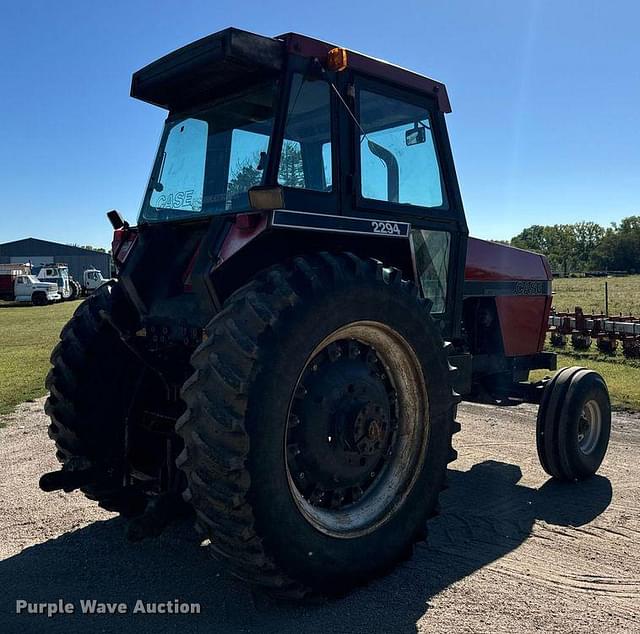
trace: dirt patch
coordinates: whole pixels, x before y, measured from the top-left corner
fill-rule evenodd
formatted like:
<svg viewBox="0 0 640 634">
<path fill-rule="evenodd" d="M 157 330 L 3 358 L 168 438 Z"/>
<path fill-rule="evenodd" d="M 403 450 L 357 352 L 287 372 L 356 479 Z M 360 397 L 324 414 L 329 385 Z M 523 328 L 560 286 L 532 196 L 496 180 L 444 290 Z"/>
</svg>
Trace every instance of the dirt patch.
<svg viewBox="0 0 640 634">
<path fill-rule="evenodd" d="M 193 532 L 184 524 L 170 527 L 160 538 L 133 545 L 124 541 L 124 522 L 78 494 L 41 493 L 36 485 L 40 474 L 57 466 L 40 401 L 20 406 L 14 413 L 0 419 L 10 424 L 0 431 L 0 461 L 4 471 L 0 484 L 0 632 L 52 631 L 155 632 L 392 632 L 625 632 L 640 631 L 640 419 L 624 414 L 615 415 L 611 446 L 600 475 L 579 485 L 560 485 L 548 480 L 536 461 L 533 406 L 506 408 L 462 404 L 459 416 L 463 429 L 454 442 L 460 454 L 449 473 L 450 488 L 442 495 L 442 514 L 429 524 L 429 543 L 418 547 L 413 558 L 386 577 L 340 600 L 317 605 L 285 605 L 268 601 L 227 576 L 221 567 L 206 555 Z M 15 614 L 15 600 L 74 602 L 79 608 L 80 599 L 119 602 L 180 600 L 201 603 L 200 615 L 96 615 L 28 616 Z"/>
</svg>

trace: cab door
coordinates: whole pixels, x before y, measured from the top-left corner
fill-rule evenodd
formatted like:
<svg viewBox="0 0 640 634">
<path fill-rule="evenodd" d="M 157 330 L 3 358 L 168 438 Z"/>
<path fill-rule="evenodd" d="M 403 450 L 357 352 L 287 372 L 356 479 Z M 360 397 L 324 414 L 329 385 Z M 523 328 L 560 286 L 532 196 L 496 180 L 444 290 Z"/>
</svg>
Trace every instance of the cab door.
<svg viewBox="0 0 640 634">
<path fill-rule="evenodd" d="M 411 223 L 411 246 L 414 258 L 416 281 L 423 295 L 432 302 L 432 316 L 442 323 L 443 336 L 450 338 L 459 335 L 467 229 L 450 150 L 443 113 L 438 110 L 437 101 L 431 97 L 353 73 L 346 81 L 345 91 L 351 102 L 354 116 L 343 116 L 340 123 L 347 129 L 352 140 L 350 155 L 344 159 L 351 161 L 349 197 L 343 197 L 343 214 Z"/>
</svg>

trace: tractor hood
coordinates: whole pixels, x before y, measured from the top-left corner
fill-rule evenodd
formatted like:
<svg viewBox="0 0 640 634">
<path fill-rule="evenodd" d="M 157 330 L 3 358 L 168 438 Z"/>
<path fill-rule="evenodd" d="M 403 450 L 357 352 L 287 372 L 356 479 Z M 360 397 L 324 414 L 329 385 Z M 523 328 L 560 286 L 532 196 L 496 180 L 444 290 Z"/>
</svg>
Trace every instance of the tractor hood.
<svg viewBox="0 0 640 634">
<path fill-rule="evenodd" d="M 469 237 L 466 258 L 464 292 L 465 301 L 478 297 L 480 302 L 494 304 L 502 335 L 504 351 L 507 356 L 525 356 L 542 352 L 552 297 L 552 274 L 546 257 L 540 254 L 493 242 Z"/>
<path fill-rule="evenodd" d="M 552 274 L 547 259 L 544 255 L 503 244 L 470 237 L 468 242 L 465 272 L 465 282 L 486 281 L 513 281 L 524 280 L 529 281 L 536 280 L 548 282 L 552 281 Z"/>
<path fill-rule="evenodd" d="M 284 67 L 285 49 L 283 41 L 232 28 L 228 28 L 183 47 L 157 60 L 138 71 L 132 76 L 131 96 L 169 110 L 175 110 L 201 103 L 214 97 L 223 86 L 225 91 L 276 75 Z"/>
</svg>

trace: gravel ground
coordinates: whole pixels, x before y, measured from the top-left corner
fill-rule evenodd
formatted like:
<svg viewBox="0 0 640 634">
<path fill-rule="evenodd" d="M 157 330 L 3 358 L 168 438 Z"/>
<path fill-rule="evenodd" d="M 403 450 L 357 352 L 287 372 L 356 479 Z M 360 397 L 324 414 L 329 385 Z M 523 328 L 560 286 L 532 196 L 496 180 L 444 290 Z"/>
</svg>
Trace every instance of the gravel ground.
<svg viewBox="0 0 640 634">
<path fill-rule="evenodd" d="M 139 632 L 395 632 L 640 632 L 640 417 L 616 414 L 610 449 L 599 476 L 579 485 L 559 485 L 548 480 L 536 461 L 533 407 L 501 408 L 463 403 L 459 416 L 463 428 L 455 443 L 460 455 L 450 471 L 450 488 L 442 495 L 442 514 L 430 523 L 429 543 L 418 547 L 413 558 L 385 577 L 339 601 L 310 605 L 273 603 L 226 576 L 221 567 L 208 557 L 187 524 L 172 526 L 159 538 L 132 545 L 123 539 L 124 522 L 76 493 L 41 493 L 37 486 L 39 474 L 57 467 L 40 401 L 20 406 L 15 413 L 0 419 L 8 425 L 0 431 L 0 462 L 5 465 L 0 487 L 0 632 L 60 631 Z M 135 600 L 164 602 L 177 600 L 201 604 L 200 615 L 132 615 Z M 76 605 L 73 615 L 16 615 L 16 600 L 36 602 L 66 601 Z M 128 603 L 129 613 L 122 615 L 81 615 L 80 599 Z"/>
</svg>

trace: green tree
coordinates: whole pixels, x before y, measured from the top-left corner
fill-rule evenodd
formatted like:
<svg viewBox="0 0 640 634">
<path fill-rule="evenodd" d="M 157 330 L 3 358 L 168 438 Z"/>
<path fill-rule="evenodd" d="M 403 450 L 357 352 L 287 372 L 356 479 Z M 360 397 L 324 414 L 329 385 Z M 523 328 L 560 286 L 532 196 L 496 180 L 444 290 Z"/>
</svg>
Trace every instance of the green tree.
<svg viewBox="0 0 640 634">
<path fill-rule="evenodd" d="M 232 177 L 228 184 L 227 193 L 227 200 L 231 200 L 236 197 L 246 192 L 252 187 L 261 183 L 262 177 L 262 172 L 256 168 L 257 162 L 248 159 L 237 165 L 232 173 Z"/>
<path fill-rule="evenodd" d="M 250 157 L 238 162 L 231 170 L 231 177 L 227 190 L 227 200 L 231 200 L 236 197 L 247 192 L 252 187 L 262 182 L 264 160 L 259 152 Z M 299 145 L 289 141 L 284 141 L 281 156 L 278 177 L 278 182 L 284 186 L 295 187 L 304 187 L 305 183 L 302 158 Z"/>
<path fill-rule="evenodd" d="M 95 247 L 91 245 L 79 245 L 76 243 L 71 243 L 70 246 L 72 246 L 88 250 L 93 251 L 104 253 L 108 252 L 107 251 L 107 250 L 101 247 Z"/>
<path fill-rule="evenodd" d="M 305 179 L 302 158 L 299 145 L 293 142 L 284 140 L 283 145 L 278 176 L 278 182 L 285 186 L 300 188 L 305 187 Z"/>
<path fill-rule="evenodd" d="M 511 245 L 520 248 L 536 251 L 542 253 L 546 251 L 545 236 L 544 238 L 545 227 L 541 225 L 533 225 L 530 227 L 526 228 L 519 234 L 511 239 Z"/>
<path fill-rule="evenodd" d="M 512 245 L 521 248 L 538 252 L 547 256 L 553 270 L 559 270 L 565 273 L 576 270 L 584 270 L 584 264 L 579 260 L 576 233 L 573 225 L 558 224 L 551 226 L 534 225 L 525 229 L 511 240 Z"/>
<path fill-rule="evenodd" d="M 595 251 L 602 241 L 605 235 L 605 229 L 597 223 L 589 221 L 584 221 L 573 224 L 573 230 L 575 241 L 575 261 L 583 271 L 593 268 Z"/>
<path fill-rule="evenodd" d="M 553 270 L 559 270 L 565 272 L 582 272 L 595 269 L 604 270 L 640 271 L 640 216 L 630 216 L 606 229 L 594 222 L 586 221 L 578 222 L 572 225 L 559 224 L 551 226 L 534 225 L 525 229 L 511 240 L 511 245 L 542 253 L 548 257 Z"/>
<path fill-rule="evenodd" d="M 630 216 L 622 220 L 619 224 L 615 223 L 608 229 L 600 243 L 594 251 L 593 260 L 597 268 L 608 270 L 621 270 L 633 272 L 640 271 L 640 216 Z"/>
</svg>

